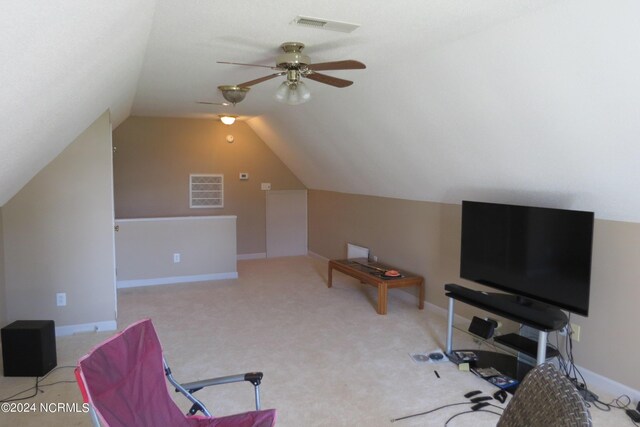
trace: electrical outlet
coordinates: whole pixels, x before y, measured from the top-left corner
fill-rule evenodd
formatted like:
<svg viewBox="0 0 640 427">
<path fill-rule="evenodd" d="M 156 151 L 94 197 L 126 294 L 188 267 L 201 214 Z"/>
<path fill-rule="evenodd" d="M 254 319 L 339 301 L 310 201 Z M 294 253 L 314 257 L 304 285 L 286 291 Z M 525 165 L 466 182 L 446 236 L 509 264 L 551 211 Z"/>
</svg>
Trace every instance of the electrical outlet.
<svg viewBox="0 0 640 427">
<path fill-rule="evenodd" d="M 179 253 L 174 253 L 173 256 L 173 262 L 176 263 L 180 263 L 181 261 L 181 254 Z"/>
<path fill-rule="evenodd" d="M 266 191 L 271 190 L 271 183 L 261 183 L 261 190 L 265 190 Z"/>
<path fill-rule="evenodd" d="M 572 323 L 571 324 L 571 339 L 576 342 L 580 341 L 581 332 L 581 328 L 578 324 Z"/>
<path fill-rule="evenodd" d="M 67 302 L 66 301 L 66 293 L 57 293 L 56 296 L 56 305 L 59 306 L 66 306 Z"/>
</svg>

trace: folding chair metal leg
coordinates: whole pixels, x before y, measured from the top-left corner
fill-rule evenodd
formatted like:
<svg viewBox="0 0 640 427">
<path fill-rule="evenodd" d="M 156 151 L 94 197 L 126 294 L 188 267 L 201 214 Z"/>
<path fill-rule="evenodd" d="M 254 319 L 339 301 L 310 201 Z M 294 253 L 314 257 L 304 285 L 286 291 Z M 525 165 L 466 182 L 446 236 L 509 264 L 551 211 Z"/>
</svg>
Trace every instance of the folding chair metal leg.
<svg viewBox="0 0 640 427">
<path fill-rule="evenodd" d="M 254 385 L 255 393 L 256 411 L 260 410 L 261 403 L 260 402 L 260 398 L 259 385 L 255 384 L 257 385 Z"/>
<path fill-rule="evenodd" d="M 212 415 L 207 409 L 203 403 L 196 398 L 179 383 L 173 378 L 171 371 L 167 364 L 165 359 L 163 357 L 163 362 L 166 376 L 169 382 L 193 404 L 192 410 L 196 407 L 203 412 L 205 416 L 211 417 Z M 193 415 L 189 410 L 190 414 Z"/>
</svg>

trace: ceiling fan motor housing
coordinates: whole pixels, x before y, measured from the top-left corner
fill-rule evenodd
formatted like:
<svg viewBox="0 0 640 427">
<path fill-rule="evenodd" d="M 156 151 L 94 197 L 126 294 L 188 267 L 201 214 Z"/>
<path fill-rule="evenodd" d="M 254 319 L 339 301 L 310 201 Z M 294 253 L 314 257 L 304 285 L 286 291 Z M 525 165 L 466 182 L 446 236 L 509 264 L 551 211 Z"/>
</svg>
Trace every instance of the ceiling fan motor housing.
<svg viewBox="0 0 640 427">
<path fill-rule="evenodd" d="M 310 64 L 311 62 L 308 56 L 302 53 L 305 46 L 303 43 L 297 42 L 287 42 L 280 45 L 280 47 L 285 52 L 276 58 L 276 66 L 285 69 L 299 69 Z"/>
</svg>

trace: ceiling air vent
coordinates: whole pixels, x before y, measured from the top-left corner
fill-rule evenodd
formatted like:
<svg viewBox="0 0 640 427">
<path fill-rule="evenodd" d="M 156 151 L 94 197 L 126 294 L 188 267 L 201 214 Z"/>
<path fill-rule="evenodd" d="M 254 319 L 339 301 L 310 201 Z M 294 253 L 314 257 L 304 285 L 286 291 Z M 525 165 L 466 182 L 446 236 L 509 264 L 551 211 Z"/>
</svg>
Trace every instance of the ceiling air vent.
<svg viewBox="0 0 640 427">
<path fill-rule="evenodd" d="M 326 20 L 326 19 L 303 16 L 296 16 L 291 23 L 296 25 L 334 31 L 349 33 L 360 27 L 358 24 L 349 23 L 337 21 Z"/>
</svg>

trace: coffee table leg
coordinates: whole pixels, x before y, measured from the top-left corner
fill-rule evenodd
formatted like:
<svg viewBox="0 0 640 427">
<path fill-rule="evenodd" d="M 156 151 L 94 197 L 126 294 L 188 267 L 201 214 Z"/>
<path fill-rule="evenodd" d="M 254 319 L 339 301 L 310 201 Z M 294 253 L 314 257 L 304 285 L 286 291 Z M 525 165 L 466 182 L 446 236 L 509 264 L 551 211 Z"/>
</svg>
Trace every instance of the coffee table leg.
<svg viewBox="0 0 640 427">
<path fill-rule="evenodd" d="M 378 284 L 378 311 L 377 309 L 378 314 L 382 315 L 386 315 L 387 313 L 387 284 L 388 283 L 384 282 Z"/>
<path fill-rule="evenodd" d="M 418 285 L 419 287 L 419 304 L 418 306 L 421 311 L 424 307 L 425 292 L 425 288 L 424 281 L 423 281 Z"/>
</svg>

